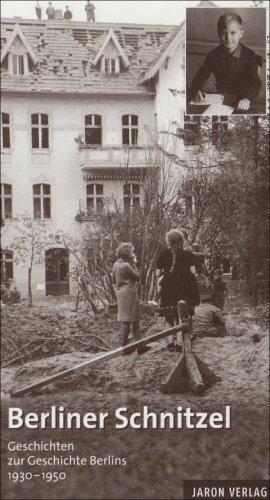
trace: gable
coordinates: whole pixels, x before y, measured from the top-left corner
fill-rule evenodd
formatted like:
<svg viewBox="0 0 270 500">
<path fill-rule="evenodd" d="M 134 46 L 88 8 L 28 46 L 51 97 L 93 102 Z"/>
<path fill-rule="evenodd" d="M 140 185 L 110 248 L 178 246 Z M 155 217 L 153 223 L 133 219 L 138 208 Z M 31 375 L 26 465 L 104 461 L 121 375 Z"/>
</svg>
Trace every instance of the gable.
<svg viewBox="0 0 270 500">
<path fill-rule="evenodd" d="M 110 51 L 115 54 L 113 57 L 121 57 L 123 63 L 126 68 L 130 65 L 130 62 L 124 51 L 121 46 L 115 34 L 112 30 L 110 30 L 107 35 L 104 41 L 99 50 L 97 55 L 94 60 L 93 64 L 96 65 L 101 57 L 104 56 Z"/>
<path fill-rule="evenodd" d="M 17 24 L 14 29 L 3 50 L 1 54 L 1 64 L 8 53 L 17 53 L 24 54 L 28 53 L 34 63 L 36 63 L 37 59 L 35 55 L 33 50 L 29 44 L 26 38 L 21 30 L 20 26 Z"/>
<path fill-rule="evenodd" d="M 10 48 L 9 52 L 12 53 L 21 54 L 25 54 L 27 51 L 25 46 L 22 42 L 22 41 L 18 35 L 17 35 L 13 42 L 12 46 Z"/>
</svg>

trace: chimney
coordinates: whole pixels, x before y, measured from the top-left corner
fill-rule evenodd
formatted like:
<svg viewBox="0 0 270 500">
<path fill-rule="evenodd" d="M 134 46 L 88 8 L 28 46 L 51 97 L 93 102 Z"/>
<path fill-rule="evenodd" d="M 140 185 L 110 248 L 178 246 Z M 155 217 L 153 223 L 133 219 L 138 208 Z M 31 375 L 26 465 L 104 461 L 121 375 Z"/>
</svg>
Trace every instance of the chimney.
<svg viewBox="0 0 270 500">
<path fill-rule="evenodd" d="M 201 0 L 197 6 L 195 7 L 219 7 L 211 0 Z"/>
<path fill-rule="evenodd" d="M 63 9 L 56 9 L 55 12 L 55 20 L 59 20 L 63 19 L 62 10 Z"/>
</svg>

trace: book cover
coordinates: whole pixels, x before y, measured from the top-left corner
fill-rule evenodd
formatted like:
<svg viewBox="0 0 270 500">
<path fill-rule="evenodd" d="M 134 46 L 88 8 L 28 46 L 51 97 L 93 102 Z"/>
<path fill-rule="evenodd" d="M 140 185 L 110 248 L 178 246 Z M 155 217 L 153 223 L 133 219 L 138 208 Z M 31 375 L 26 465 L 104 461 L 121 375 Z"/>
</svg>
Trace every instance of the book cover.
<svg viewBox="0 0 270 500">
<path fill-rule="evenodd" d="M 23 2 L 2 0 L 1 27 L 1 477 L 1 498 L 21 500 L 40 499 L 269 499 L 269 337 L 268 162 L 269 152 L 268 91 L 268 18 L 266 1 L 85 1 Z"/>
</svg>

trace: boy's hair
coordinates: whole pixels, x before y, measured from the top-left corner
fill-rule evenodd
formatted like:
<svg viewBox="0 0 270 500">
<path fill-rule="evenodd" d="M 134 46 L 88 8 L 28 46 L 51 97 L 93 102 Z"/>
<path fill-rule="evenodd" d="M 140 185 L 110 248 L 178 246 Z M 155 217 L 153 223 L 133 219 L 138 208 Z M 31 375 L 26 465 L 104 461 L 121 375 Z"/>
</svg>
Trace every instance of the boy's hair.
<svg viewBox="0 0 270 500">
<path fill-rule="evenodd" d="M 232 12 L 228 12 L 221 16 L 218 20 L 217 27 L 218 27 L 218 31 L 219 33 L 223 31 L 223 29 L 227 29 L 229 24 L 232 22 L 237 22 L 242 29 L 243 27 L 243 23 L 242 18 L 238 15 Z"/>
<path fill-rule="evenodd" d="M 172 229 L 166 233 L 166 242 L 170 247 L 176 245 L 182 248 L 183 246 L 183 236 L 181 232 L 179 230 L 175 229 Z"/>
<path fill-rule="evenodd" d="M 122 258 L 124 260 L 128 260 L 132 251 L 134 247 L 133 247 L 132 243 L 128 242 L 124 242 L 119 245 L 116 251 L 116 255 L 118 258 Z"/>
</svg>

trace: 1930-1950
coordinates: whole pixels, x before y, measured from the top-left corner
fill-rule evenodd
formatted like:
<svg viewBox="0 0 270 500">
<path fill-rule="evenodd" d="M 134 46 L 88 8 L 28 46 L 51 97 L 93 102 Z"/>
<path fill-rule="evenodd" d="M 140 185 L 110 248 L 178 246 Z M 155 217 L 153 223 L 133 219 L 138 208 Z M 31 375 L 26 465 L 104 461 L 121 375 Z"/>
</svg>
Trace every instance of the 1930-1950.
<svg viewBox="0 0 270 500">
<path fill-rule="evenodd" d="M 58 471 L 50 472 L 51 471 L 43 472 L 37 474 L 30 472 L 26 472 L 20 471 L 22 472 L 8 472 L 8 479 L 14 483 L 18 483 L 17 482 L 21 483 L 25 481 L 29 481 L 33 480 L 37 478 L 41 479 L 42 481 L 55 483 L 66 479 L 66 473 L 64 472 L 56 472 Z"/>
</svg>

